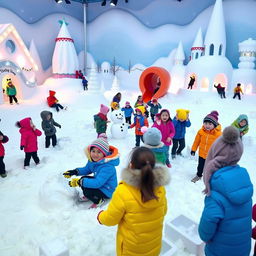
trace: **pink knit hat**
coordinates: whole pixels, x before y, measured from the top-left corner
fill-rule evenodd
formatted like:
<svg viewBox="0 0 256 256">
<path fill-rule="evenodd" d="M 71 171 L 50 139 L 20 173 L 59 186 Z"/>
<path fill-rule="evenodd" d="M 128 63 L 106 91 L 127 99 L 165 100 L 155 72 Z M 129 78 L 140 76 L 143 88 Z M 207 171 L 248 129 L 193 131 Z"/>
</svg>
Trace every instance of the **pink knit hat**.
<svg viewBox="0 0 256 256">
<path fill-rule="evenodd" d="M 130 107 L 130 102 L 128 101 L 126 101 L 125 105 L 129 105 Z"/>
<path fill-rule="evenodd" d="M 106 106 L 102 104 L 100 106 L 100 113 L 105 114 L 103 115 L 107 115 L 108 111 L 109 113 L 109 108 Z"/>
</svg>

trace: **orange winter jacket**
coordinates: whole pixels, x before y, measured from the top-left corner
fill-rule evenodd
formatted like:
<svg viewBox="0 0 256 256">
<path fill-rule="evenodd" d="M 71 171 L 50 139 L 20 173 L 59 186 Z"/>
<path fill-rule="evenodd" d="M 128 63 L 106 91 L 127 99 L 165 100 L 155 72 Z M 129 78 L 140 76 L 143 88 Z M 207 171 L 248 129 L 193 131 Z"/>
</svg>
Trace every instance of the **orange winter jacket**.
<svg viewBox="0 0 256 256">
<path fill-rule="evenodd" d="M 234 89 L 234 93 L 243 93 L 243 92 L 240 86 L 236 86 Z"/>
<path fill-rule="evenodd" d="M 191 149 L 191 151 L 195 151 L 196 152 L 199 146 L 199 156 L 205 159 L 206 159 L 207 156 L 210 148 L 214 141 L 222 134 L 221 130 L 221 126 L 220 125 L 215 128 L 209 131 L 207 130 L 203 127 L 198 131 Z"/>
<path fill-rule="evenodd" d="M 149 126 L 148 121 L 146 117 L 142 117 L 144 118 L 144 122 L 143 124 L 145 125 L 141 126 L 140 120 L 135 117 L 135 121 L 132 125 L 131 123 L 130 129 L 131 128 L 135 127 L 135 134 L 138 135 L 143 135 L 142 131 L 141 133 L 141 128 L 144 126 L 148 127 Z"/>
</svg>

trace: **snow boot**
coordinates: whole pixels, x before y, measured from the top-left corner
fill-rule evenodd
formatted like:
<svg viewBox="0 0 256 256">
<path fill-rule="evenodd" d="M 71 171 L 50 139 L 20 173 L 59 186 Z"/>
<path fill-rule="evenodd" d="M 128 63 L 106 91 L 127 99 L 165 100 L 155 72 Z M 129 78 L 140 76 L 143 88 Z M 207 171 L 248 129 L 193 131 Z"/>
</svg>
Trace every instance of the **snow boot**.
<svg viewBox="0 0 256 256">
<path fill-rule="evenodd" d="M 191 178 L 191 182 L 195 183 L 200 180 L 201 180 L 202 177 L 200 177 L 196 175 L 192 180 Z"/>
</svg>

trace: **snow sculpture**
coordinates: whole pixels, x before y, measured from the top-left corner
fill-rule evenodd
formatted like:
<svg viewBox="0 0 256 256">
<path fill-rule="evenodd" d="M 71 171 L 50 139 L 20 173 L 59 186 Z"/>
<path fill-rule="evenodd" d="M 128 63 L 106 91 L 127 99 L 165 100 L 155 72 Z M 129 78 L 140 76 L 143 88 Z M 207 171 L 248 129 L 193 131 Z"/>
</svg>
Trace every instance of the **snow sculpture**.
<svg viewBox="0 0 256 256">
<path fill-rule="evenodd" d="M 92 64 L 91 69 L 91 71 L 89 75 L 88 86 L 88 92 L 95 94 L 96 94 L 100 93 L 101 87 L 101 85 L 98 80 L 98 76 L 96 70 L 96 65 L 94 64 Z"/>
<path fill-rule="evenodd" d="M 113 85 L 112 83 L 111 91 L 115 92 L 119 92 L 120 90 L 120 85 L 119 81 L 116 76 L 114 76 Z"/>
<path fill-rule="evenodd" d="M 124 116 L 122 111 L 120 110 L 116 110 L 112 112 L 110 117 L 113 123 L 111 127 L 111 133 L 113 138 L 118 139 L 124 139 L 126 136 L 128 131 L 128 127 L 124 120 Z"/>
<path fill-rule="evenodd" d="M 53 73 L 55 78 L 75 78 L 75 71 L 79 69 L 78 58 L 74 45 L 74 41 L 71 37 L 67 28 L 67 24 L 63 19 L 61 22 L 60 20 L 61 26 L 61 28 L 58 35 L 56 39 L 56 43 L 53 55 L 52 62 L 52 67 Z"/>
</svg>

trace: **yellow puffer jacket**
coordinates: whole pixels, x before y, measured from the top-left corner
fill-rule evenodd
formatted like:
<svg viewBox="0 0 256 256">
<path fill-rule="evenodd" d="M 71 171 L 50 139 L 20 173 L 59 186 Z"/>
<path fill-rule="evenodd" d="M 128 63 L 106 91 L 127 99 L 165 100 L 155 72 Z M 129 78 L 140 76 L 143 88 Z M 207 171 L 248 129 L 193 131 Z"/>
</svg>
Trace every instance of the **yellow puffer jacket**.
<svg viewBox="0 0 256 256">
<path fill-rule="evenodd" d="M 140 170 L 132 169 L 124 169 L 122 173 L 123 182 L 120 182 L 113 195 L 107 210 L 99 213 L 98 218 L 100 223 L 108 226 L 112 226 L 118 224 L 118 229 L 117 233 L 116 246 L 117 256 L 157 256 L 160 254 L 162 237 L 162 232 L 164 217 L 167 211 L 167 204 L 165 188 L 162 186 L 169 183 L 169 172 L 167 168 L 159 165 L 153 169 L 155 184 L 155 194 L 159 200 L 153 199 L 145 203 L 142 202 L 141 197 L 141 193 L 138 188 L 140 181 Z"/>
</svg>

